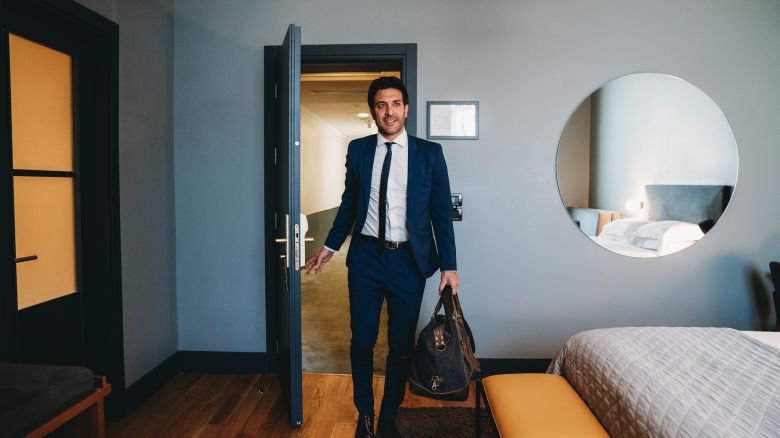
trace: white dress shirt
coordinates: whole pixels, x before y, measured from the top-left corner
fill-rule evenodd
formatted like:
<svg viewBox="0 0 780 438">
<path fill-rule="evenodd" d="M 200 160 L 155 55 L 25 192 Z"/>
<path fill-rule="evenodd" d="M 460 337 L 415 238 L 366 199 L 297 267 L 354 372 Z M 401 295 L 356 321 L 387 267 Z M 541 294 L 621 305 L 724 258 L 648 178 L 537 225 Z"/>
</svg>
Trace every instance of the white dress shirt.
<svg viewBox="0 0 780 438">
<path fill-rule="evenodd" d="M 393 241 L 408 241 L 408 232 L 406 224 L 406 197 L 408 173 L 408 136 L 405 130 L 393 141 L 390 171 L 388 179 L 387 200 L 386 240 Z M 385 144 L 388 140 L 384 138 L 381 134 L 377 134 L 377 142 L 373 164 L 368 208 L 366 220 L 360 234 L 378 237 L 378 226 L 379 218 L 378 214 L 379 194 L 382 167 L 387 153 L 387 148 Z M 335 253 L 334 249 L 324 246 L 328 250 Z"/>
<path fill-rule="evenodd" d="M 408 240 L 408 232 L 406 224 L 406 204 L 408 169 L 408 136 L 405 128 L 392 144 L 392 156 L 387 189 L 387 215 L 385 236 L 386 240 L 402 242 Z M 365 223 L 360 234 L 378 237 L 379 219 L 379 194 L 382 169 L 387 150 L 386 142 L 389 142 L 381 134 L 377 134 L 377 142 L 373 164 L 368 209 Z"/>
</svg>

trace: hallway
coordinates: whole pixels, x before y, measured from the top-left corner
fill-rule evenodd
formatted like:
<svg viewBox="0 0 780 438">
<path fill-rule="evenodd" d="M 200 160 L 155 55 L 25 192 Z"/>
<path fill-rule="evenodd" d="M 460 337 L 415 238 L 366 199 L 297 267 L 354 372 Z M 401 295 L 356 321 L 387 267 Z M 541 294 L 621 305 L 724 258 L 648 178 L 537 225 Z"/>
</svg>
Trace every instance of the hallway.
<svg viewBox="0 0 780 438">
<path fill-rule="evenodd" d="M 349 356 L 350 332 L 349 303 L 347 280 L 346 255 L 351 241 L 348 237 L 340 251 L 335 254 L 320 274 L 301 275 L 302 368 L 304 373 L 324 373 L 347 374 L 351 373 Z M 387 323 L 386 304 L 383 305 L 380 327 L 374 354 L 374 370 L 376 374 L 384 375 L 387 350 Z"/>
</svg>

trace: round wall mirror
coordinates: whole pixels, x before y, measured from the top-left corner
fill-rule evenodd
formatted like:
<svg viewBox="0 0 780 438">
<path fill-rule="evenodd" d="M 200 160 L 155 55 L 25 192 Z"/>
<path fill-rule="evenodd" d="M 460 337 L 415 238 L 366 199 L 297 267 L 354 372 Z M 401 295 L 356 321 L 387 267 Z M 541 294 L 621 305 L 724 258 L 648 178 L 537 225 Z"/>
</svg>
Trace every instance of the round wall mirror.
<svg viewBox="0 0 780 438">
<path fill-rule="evenodd" d="M 659 257 L 680 251 L 703 239 L 725 211 L 737 180 L 738 156 L 735 138 L 726 117 L 713 100 L 697 87 L 679 78 L 663 74 L 643 73 L 624 76 L 608 82 L 585 99 L 574 111 L 567 123 L 560 138 L 557 157 L 557 181 L 563 203 L 574 224 L 595 243 L 615 253 L 633 257 Z"/>
</svg>

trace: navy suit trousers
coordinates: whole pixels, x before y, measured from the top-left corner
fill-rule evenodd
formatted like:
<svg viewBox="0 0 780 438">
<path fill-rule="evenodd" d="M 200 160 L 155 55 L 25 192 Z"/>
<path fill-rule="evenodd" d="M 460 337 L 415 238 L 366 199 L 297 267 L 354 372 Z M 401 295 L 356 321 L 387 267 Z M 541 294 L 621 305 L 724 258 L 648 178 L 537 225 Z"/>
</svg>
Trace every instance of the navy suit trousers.
<svg viewBox="0 0 780 438">
<path fill-rule="evenodd" d="M 357 235 L 351 244 L 352 260 L 349 267 L 348 277 L 352 339 L 350 349 L 350 354 L 354 391 L 353 398 L 360 415 L 374 415 L 372 376 L 373 372 L 373 351 L 379 330 L 380 316 L 383 301 L 387 299 L 388 323 L 388 342 L 389 350 L 386 365 L 386 377 L 383 398 L 380 411 L 380 419 L 394 419 L 398 409 L 404 398 L 406 382 L 411 370 L 411 356 L 414 346 L 414 338 L 426 279 L 418 270 L 410 247 L 398 249 L 380 249 L 376 242 Z"/>
</svg>

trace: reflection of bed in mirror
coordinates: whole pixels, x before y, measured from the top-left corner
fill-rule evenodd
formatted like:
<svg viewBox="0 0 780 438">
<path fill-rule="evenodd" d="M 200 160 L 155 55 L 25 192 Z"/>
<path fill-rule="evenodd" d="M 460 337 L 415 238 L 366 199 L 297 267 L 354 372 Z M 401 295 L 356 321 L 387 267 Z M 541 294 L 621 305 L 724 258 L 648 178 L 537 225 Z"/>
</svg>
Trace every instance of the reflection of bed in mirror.
<svg viewBox="0 0 780 438">
<path fill-rule="evenodd" d="M 586 232 L 592 240 L 603 247 L 619 254 L 637 257 L 656 257 L 674 253 L 692 245 L 702 238 L 720 217 L 727 205 L 731 195 L 732 187 L 720 185 L 645 185 L 646 199 L 647 219 L 623 218 L 610 214 L 614 219 L 602 225 L 594 235 Z M 582 212 L 572 210 L 572 217 L 576 220 L 575 215 Z"/>
</svg>

